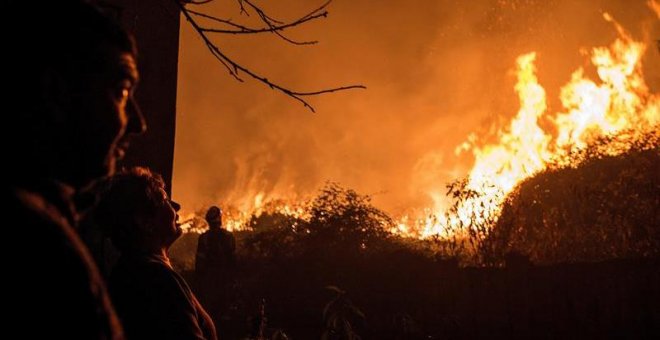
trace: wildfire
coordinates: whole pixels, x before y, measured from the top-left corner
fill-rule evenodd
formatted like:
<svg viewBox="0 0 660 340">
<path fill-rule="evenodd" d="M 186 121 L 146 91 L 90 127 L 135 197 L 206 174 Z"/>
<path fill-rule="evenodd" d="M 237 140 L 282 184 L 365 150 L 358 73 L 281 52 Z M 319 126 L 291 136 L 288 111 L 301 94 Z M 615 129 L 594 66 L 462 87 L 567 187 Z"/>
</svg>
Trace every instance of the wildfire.
<svg viewBox="0 0 660 340">
<path fill-rule="evenodd" d="M 264 193 L 258 193 L 248 207 L 235 208 L 237 207 L 223 207 L 223 227 L 230 231 L 246 230 L 250 228 L 250 220 L 254 217 L 258 217 L 264 214 L 287 216 L 296 219 L 303 220 L 308 218 L 307 200 L 295 199 L 276 199 L 264 200 Z M 189 212 L 180 214 L 181 227 L 184 232 L 202 233 L 208 227 L 203 217 L 205 212 Z"/>
<path fill-rule="evenodd" d="M 597 138 L 612 136 L 620 139 L 620 143 L 610 143 L 602 153 L 613 156 L 626 152 L 634 141 L 649 131 L 657 131 L 660 118 L 660 96 L 650 92 L 643 77 L 641 59 L 647 47 L 644 43 L 636 41 L 608 14 L 604 14 L 604 19 L 613 24 L 619 36 L 610 46 L 593 48 L 588 54 L 598 76 L 597 82 L 588 78 L 583 67 L 574 71 L 569 82 L 560 89 L 560 99 L 563 109 L 559 112 L 548 112 L 545 90 L 536 77 L 536 52 L 524 54 L 516 59 L 516 83 L 514 89 L 519 98 L 520 108 L 509 124 L 497 131 L 495 143 L 480 144 L 477 136 L 472 133 L 463 144 L 456 148 L 455 153 L 470 152 L 474 157 L 474 164 L 465 181 L 457 184 L 466 196 L 452 207 L 445 207 L 445 190 L 436 188 L 427 193 L 436 201 L 434 207 L 399 217 L 390 232 L 403 236 L 423 238 L 433 236 L 443 238 L 458 237 L 476 226 L 490 228 L 498 218 L 505 198 L 522 181 L 551 166 L 577 166 L 580 162 L 571 156 L 573 151 L 586 147 Z M 296 200 L 270 200 L 265 204 L 264 194 L 257 194 L 248 209 L 225 211 L 225 225 L 230 231 L 249 228 L 249 220 L 264 213 L 276 213 L 300 219 L 307 218 L 306 203 L 295 204 Z M 184 219 L 190 222 L 184 227 L 188 231 L 202 231 L 191 214 Z M 649 1 L 649 6 L 656 10 L 660 7 L 655 1 Z"/>
<path fill-rule="evenodd" d="M 650 93 L 642 75 L 641 58 L 646 48 L 645 44 L 633 40 L 625 30 L 606 13 L 603 18 L 615 26 L 619 36 L 609 47 L 597 47 L 590 52 L 591 60 L 597 71 L 599 82 L 586 78 L 582 67 L 573 73 L 569 82 L 561 88 L 560 98 L 564 111 L 553 114 L 547 113 L 546 94 L 536 77 L 534 62 L 537 55 L 533 52 L 519 56 L 516 61 L 517 81 L 515 89 L 520 101 L 520 109 L 509 125 L 497 133 L 497 143 L 478 146 L 474 137 L 457 148 L 457 152 L 469 151 L 474 155 L 475 163 L 468 176 L 468 181 L 465 188 L 480 193 L 461 202 L 455 209 L 456 215 L 428 221 L 421 230 L 420 236 L 424 237 L 435 234 L 445 235 L 457 225 L 481 225 L 497 219 L 504 199 L 519 183 L 551 165 L 574 166 L 575 161 L 569 157 L 571 151 L 585 147 L 598 137 L 623 135 L 627 142 L 613 144 L 603 152 L 608 155 L 617 155 L 627 151 L 631 141 L 642 136 L 644 132 L 656 130 L 660 116 L 660 96 Z M 544 129 L 538 124 L 542 117 L 551 121 L 552 129 Z M 634 131 L 633 135 L 622 134 L 623 131 Z M 445 207 L 437 207 L 439 212 Z"/>
</svg>

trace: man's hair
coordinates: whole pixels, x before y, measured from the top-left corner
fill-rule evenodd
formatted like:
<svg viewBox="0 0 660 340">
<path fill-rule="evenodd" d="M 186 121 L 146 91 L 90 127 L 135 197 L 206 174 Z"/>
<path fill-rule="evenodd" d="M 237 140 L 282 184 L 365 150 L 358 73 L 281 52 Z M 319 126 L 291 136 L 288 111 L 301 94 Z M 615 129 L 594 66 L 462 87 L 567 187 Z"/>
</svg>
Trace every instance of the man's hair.
<svg viewBox="0 0 660 340">
<path fill-rule="evenodd" d="M 41 1 L 37 2 L 21 0 L 9 2 L 8 6 L 3 6 L 4 16 L 2 25 L 5 30 L 9 43 L 5 42 L 5 48 L 12 49 L 4 52 L 12 58 L 12 66 L 20 66 L 15 72 L 42 72 L 44 68 L 54 68 L 72 72 L 71 66 L 86 70 L 96 67 L 94 57 L 101 45 L 108 44 L 124 52 L 137 54 L 135 44 L 132 38 L 113 17 L 107 15 L 87 1 L 75 0 Z"/>
<path fill-rule="evenodd" d="M 121 251 L 133 249 L 140 244 L 134 244 L 141 239 L 139 220 L 148 219 L 154 216 L 157 210 L 164 202 L 162 190 L 165 186 L 162 177 L 158 174 L 151 172 L 148 168 L 140 167 L 134 167 L 121 171 L 100 185 L 99 201 L 94 213 L 94 220 L 111 239 L 114 245 Z"/>
<path fill-rule="evenodd" d="M 76 76 L 80 74 L 97 72 L 105 66 L 100 47 L 108 44 L 124 52 L 137 54 L 134 40 L 119 24 L 115 19 L 103 13 L 97 8 L 85 1 L 75 0 L 51 1 L 41 1 L 37 2 L 21 0 L 22 1 L 10 1 L 9 5 L 3 8 L 5 15 L 2 21 L 3 30 L 8 40 L 3 42 L 5 49 L 3 53 L 9 62 L 5 71 L 12 76 L 4 76 L 19 87 L 8 86 L 13 95 L 34 95 L 23 91 L 31 89 L 30 82 L 35 82 L 44 72 L 56 71 L 65 76 Z"/>
<path fill-rule="evenodd" d="M 210 224 L 215 223 L 215 224 L 220 223 L 222 223 L 222 211 L 219 207 L 215 206 L 211 206 L 208 210 L 205 216 L 206 221 Z"/>
</svg>

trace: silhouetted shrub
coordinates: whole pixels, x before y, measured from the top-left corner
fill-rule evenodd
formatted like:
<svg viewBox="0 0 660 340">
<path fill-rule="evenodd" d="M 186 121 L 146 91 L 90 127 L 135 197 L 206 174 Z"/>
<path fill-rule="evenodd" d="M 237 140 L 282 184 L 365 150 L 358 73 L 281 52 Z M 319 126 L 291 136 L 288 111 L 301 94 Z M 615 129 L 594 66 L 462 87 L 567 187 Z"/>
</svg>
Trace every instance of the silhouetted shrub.
<svg viewBox="0 0 660 340">
<path fill-rule="evenodd" d="M 493 257 L 501 259 L 503 255 L 511 251 L 529 255 L 532 261 L 539 263 L 594 261 L 622 258 L 648 258 L 660 255 L 660 173 L 659 132 L 654 132 L 628 144 L 629 152 L 612 157 L 606 154 L 612 138 L 604 138 L 597 141 L 589 148 L 573 153 L 579 161 L 579 166 L 558 166 L 545 171 L 521 183 L 505 204 L 500 218 L 485 242 Z"/>
</svg>

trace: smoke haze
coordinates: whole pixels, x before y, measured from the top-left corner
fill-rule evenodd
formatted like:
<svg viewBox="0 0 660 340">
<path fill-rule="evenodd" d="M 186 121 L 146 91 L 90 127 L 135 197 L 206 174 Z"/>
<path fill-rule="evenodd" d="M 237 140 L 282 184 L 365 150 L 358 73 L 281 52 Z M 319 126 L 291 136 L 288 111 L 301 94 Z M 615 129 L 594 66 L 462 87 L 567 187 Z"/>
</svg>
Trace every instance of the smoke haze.
<svg viewBox="0 0 660 340">
<path fill-rule="evenodd" d="M 644 60 L 646 80 L 653 94 L 660 90 L 660 53 L 654 40 L 660 39 L 660 23 L 645 0 L 539 1 L 484 1 L 336 0 L 329 6 L 329 17 L 283 32 L 295 40 L 320 40 L 316 46 L 293 46 L 271 34 L 259 36 L 217 36 L 215 40 L 231 58 L 282 86 L 298 90 L 310 90 L 358 83 L 366 85 L 368 90 L 353 90 L 308 98 L 318 113 L 311 113 L 298 102 L 244 76 L 245 83 L 236 82 L 214 58 L 186 21 L 182 20 L 179 66 L 179 81 L 173 195 L 189 212 L 211 204 L 249 206 L 260 193 L 265 198 L 292 198 L 313 194 L 329 179 L 364 194 L 373 194 L 375 205 L 395 214 L 407 209 L 431 206 L 434 200 L 428 195 L 450 181 L 467 174 L 473 160 L 467 155 L 456 155 L 453 151 L 473 133 L 481 137 L 513 116 L 518 108 L 512 71 L 518 55 L 536 50 L 539 81 L 547 91 L 549 111 L 561 111 L 557 93 L 576 68 L 584 66 L 587 74 L 594 73 L 584 52 L 595 46 L 607 46 L 616 38 L 616 30 L 602 18 L 606 11 L 636 38 L 649 44 Z M 286 0 L 265 8 L 276 18 L 291 19 L 303 15 L 320 4 L 299 0 Z M 220 17 L 242 20 L 235 2 L 219 0 L 196 8 Z"/>
</svg>

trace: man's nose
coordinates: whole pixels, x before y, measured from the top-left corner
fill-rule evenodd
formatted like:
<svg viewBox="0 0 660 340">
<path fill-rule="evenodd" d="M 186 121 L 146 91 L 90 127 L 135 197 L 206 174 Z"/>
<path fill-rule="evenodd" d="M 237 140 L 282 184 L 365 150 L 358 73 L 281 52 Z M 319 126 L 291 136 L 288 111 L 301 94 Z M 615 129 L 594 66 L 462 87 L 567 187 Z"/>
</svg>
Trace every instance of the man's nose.
<svg viewBox="0 0 660 340">
<path fill-rule="evenodd" d="M 128 120 L 126 130 L 126 134 L 132 134 L 139 135 L 145 133 L 147 129 L 147 125 L 146 120 L 134 98 L 131 97 L 128 102 L 126 110 L 127 110 Z"/>
</svg>

